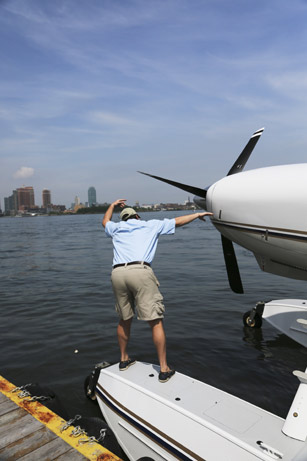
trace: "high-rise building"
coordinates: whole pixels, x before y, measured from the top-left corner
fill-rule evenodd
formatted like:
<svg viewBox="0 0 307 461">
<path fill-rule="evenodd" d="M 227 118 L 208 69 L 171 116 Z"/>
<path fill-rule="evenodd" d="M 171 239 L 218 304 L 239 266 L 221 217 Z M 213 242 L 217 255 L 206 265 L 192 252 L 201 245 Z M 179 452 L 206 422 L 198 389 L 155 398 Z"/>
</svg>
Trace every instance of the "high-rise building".
<svg viewBox="0 0 307 461">
<path fill-rule="evenodd" d="M 88 192 L 88 201 L 89 207 L 96 205 L 97 201 L 96 196 L 96 191 L 95 187 L 89 187 Z"/>
<path fill-rule="evenodd" d="M 4 198 L 4 205 L 5 211 L 6 213 L 11 212 L 15 212 L 15 214 L 18 210 L 18 197 L 17 190 L 14 190 L 11 196 L 7 197 Z"/>
<path fill-rule="evenodd" d="M 43 189 L 42 194 L 42 207 L 44 208 L 48 208 L 49 205 L 51 205 L 51 191 L 46 189 Z"/>
<path fill-rule="evenodd" d="M 28 187 L 17 188 L 18 205 L 18 209 L 20 210 L 24 210 L 26 209 L 35 207 L 34 190 L 32 186 L 28 186 Z"/>
</svg>

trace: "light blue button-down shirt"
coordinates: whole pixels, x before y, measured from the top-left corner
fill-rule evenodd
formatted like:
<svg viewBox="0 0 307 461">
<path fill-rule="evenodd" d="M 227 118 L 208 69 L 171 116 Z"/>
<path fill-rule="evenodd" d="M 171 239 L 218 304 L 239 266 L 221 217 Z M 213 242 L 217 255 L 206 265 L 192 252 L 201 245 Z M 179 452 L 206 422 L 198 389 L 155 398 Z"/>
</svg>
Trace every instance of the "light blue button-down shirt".
<svg viewBox="0 0 307 461">
<path fill-rule="evenodd" d="M 151 263 L 154 257 L 156 250 L 159 236 L 173 234 L 175 233 L 175 219 L 153 220 L 145 221 L 134 219 L 130 219 L 127 221 L 121 221 L 117 223 L 110 221 L 106 223 L 105 230 L 107 236 L 111 237 L 113 241 L 114 252 L 113 257 L 113 265 L 135 261 L 143 261 Z"/>
</svg>

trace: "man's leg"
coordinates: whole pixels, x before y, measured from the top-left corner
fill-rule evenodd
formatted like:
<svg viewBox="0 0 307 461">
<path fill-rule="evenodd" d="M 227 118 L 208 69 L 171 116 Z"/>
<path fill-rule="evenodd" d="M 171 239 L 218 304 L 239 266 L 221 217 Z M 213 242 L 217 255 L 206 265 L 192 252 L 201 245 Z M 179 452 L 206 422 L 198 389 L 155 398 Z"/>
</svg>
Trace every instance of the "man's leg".
<svg viewBox="0 0 307 461">
<path fill-rule="evenodd" d="M 152 336 L 154 344 L 156 348 L 161 372 L 165 372 L 170 370 L 167 364 L 166 353 L 166 338 L 162 319 L 156 319 L 148 322 L 152 330 Z"/>
<path fill-rule="evenodd" d="M 121 319 L 119 322 L 117 329 L 118 342 L 119 344 L 121 356 L 121 361 L 126 361 L 130 358 L 127 352 L 127 346 L 129 341 L 131 325 L 133 318 L 132 316 L 130 319 L 126 320 Z"/>
</svg>

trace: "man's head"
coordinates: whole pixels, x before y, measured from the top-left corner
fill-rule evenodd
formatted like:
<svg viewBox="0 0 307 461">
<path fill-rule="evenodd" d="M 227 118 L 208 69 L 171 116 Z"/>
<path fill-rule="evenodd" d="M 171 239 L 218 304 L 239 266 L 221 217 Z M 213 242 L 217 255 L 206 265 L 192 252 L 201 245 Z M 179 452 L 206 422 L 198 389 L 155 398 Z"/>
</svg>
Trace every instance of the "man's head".
<svg viewBox="0 0 307 461">
<path fill-rule="evenodd" d="M 125 221 L 126 221 L 129 219 L 140 219 L 139 215 L 136 212 L 133 208 L 127 207 L 125 208 L 124 208 L 120 214 L 120 220 Z"/>
</svg>

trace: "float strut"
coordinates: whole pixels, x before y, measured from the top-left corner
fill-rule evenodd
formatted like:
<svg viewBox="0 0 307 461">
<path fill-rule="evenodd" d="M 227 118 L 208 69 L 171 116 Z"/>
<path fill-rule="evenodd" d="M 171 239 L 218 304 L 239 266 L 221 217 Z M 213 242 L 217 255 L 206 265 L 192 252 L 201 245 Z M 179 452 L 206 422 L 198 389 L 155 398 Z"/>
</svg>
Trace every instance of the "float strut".
<svg viewBox="0 0 307 461">
<path fill-rule="evenodd" d="M 290 437 L 298 440 L 305 441 L 307 436 L 307 368 L 305 372 L 299 371 L 294 371 L 293 374 L 299 379 L 300 383 L 299 387 L 293 401 L 283 427 L 282 432 Z"/>
</svg>

